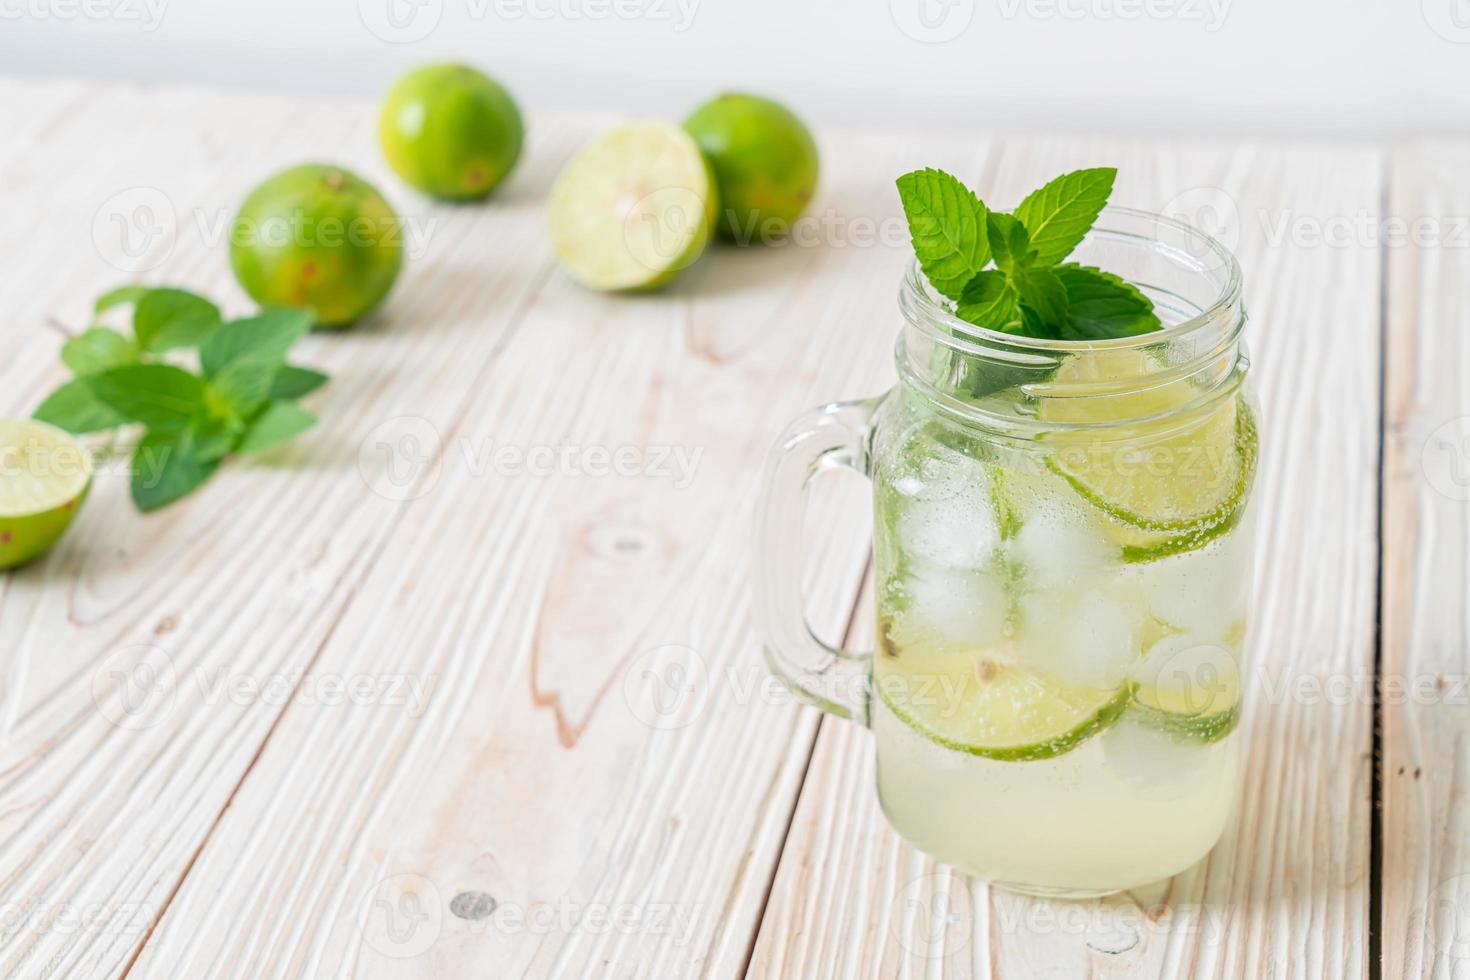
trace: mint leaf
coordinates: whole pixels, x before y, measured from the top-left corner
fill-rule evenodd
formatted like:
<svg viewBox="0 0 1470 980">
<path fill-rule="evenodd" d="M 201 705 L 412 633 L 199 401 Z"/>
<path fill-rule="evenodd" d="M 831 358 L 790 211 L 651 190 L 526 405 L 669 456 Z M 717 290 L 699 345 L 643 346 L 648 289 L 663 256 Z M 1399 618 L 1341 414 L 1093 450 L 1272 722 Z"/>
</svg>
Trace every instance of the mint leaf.
<svg viewBox="0 0 1470 980">
<path fill-rule="evenodd" d="M 172 365 L 158 364 L 139 364 L 112 369 L 86 378 L 85 382 L 99 401 L 129 421 L 141 423 L 153 429 L 175 429 L 186 425 L 204 402 L 204 382 L 193 374 Z"/>
<path fill-rule="evenodd" d="M 179 348 L 199 347 L 219 327 L 222 318 L 218 308 L 206 299 L 188 291 L 171 288 L 156 288 L 148 291 L 137 300 L 133 322 L 134 330 L 139 346 L 149 352 L 160 353 Z"/>
<path fill-rule="evenodd" d="M 1093 340 L 1133 336 L 1161 329 L 1162 325 L 1150 300 L 1136 287 L 1117 276 L 1099 269 L 1072 264 L 1063 264 L 1053 271 L 1067 293 L 1067 315 L 1063 323 L 1062 338 L 1072 340 Z"/>
<path fill-rule="evenodd" d="M 200 457 L 194 431 L 188 427 L 176 430 L 149 431 L 134 450 L 131 483 L 131 497 L 142 512 L 154 511 L 185 496 L 208 479 L 218 469 L 219 461 Z"/>
<path fill-rule="evenodd" d="M 967 283 L 985 266 L 990 257 L 985 208 L 976 195 L 952 175 L 936 169 L 925 169 L 905 174 L 896 181 L 917 258 L 927 278 L 940 293 L 950 299 L 958 299 Z"/>
<path fill-rule="evenodd" d="M 235 452 L 243 454 L 258 452 L 281 444 L 310 429 L 318 421 L 314 415 L 289 401 L 278 401 L 269 406 L 249 427 L 235 448 Z"/>
<path fill-rule="evenodd" d="M 111 429 L 127 424 L 129 420 L 122 416 L 98 399 L 85 378 L 76 378 L 59 388 L 49 396 L 35 412 L 33 418 L 55 426 L 73 434 L 85 434 Z"/>
<path fill-rule="evenodd" d="M 269 364 L 273 372 L 284 360 L 287 352 L 311 327 L 314 317 L 310 310 L 288 308 L 265 310 L 256 316 L 232 321 L 219 328 L 203 346 L 200 353 L 202 366 L 206 377 L 215 377 L 228 365 L 247 360 Z"/>
<path fill-rule="evenodd" d="M 329 380 L 328 376 L 320 372 L 291 365 L 284 365 L 277 370 L 269 394 L 270 400 L 296 400 L 318 389 Z"/>
<path fill-rule="evenodd" d="M 1026 228 L 1032 248 L 1036 250 L 1035 263 L 1049 267 L 1060 262 L 1079 244 L 1109 199 L 1116 176 L 1116 168 L 1095 168 L 1072 172 L 1056 178 L 1028 195 L 1015 210 L 1015 215 Z"/>
<path fill-rule="evenodd" d="M 247 418 L 254 415 L 269 399 L 272 386 L 278 369 L 274 364 L 246 359 L 228 364 L 208 382 L 210 387 L 238 417 Z"/>
<path fill-rule="evenodd" d="M 1031 248 L 1027 230 L 1021 222 L 1011 215 L 993 211 L 988 214 L 988 237 L 997 267 L 1006 273 L 1010 274 L 1032 263 Z"/>
<path fill-rule="evenodd" d="M 104 294 L 94 303 L 94 312 L 100 314 L 119 305 L 135 304 L 145 295 L 151 291 L 151 287 L 133 284 L 116 288 Z"/>
<path fill-rule="evenodd" d="M 1066 319 L 1068 306 L 1068 295 L 1063 283 L 1052 270 L 1043 268 L 1025 269 L 1017 274 L 1016 285 L 1022 303 L 1036 314 L 1042 329 L 1050 328 L 1046 334 L 1055 337 L 1060 335 L 1062 326 Z"/>
<path fill-rule="evenodd" d="M 62 348 L 61 360 L 77 375 L 87 375 L 138 362 L 139 354 L 136 346 L 132 341 L 116 331 L 105 327 L 93 327 L 68 341 Z"/>
<path fill-rule="evenodd" d="M 958 301 L 955 312 L 958 317 L 969 322 L 993 330 L 1008 331 L 1020 320 L 1019 295 L 1005 274 L 997 270 L 987 270 L 976 275 L 966 286 Z"/>
<path fill-rule="evenodd" d="M 218 415 L 206 411 L 196 415 L 190 424 L 195 454 L 199 459 L 206 461 L 219 460 L 231 452 L 245 427 L 238 417 L 232 414 Z"/>
</svg>

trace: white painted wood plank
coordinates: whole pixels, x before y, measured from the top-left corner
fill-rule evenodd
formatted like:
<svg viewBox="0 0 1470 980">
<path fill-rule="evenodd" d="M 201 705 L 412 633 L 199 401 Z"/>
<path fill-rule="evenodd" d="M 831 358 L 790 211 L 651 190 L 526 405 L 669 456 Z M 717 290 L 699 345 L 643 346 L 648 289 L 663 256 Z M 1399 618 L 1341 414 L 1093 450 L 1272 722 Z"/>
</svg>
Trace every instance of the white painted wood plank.
<svg viewBox="0 0 1470 980">
<path fill-rule="evenodd" d="M 1266 435 L 1257 491 L 1261 527 L 1247 712 L 1243 799 L 1223 841 L 1202 865 L 1155 888 L 1092 903 L 1054 903 L 1013 896 L 935 866 L 892 833 L 875 804 L 871 738 L 853 725 L 824 721 L 752 959 L 751 977 L 1353 977 L 1367 974 L 1371 789 L 1371 695 L 1336 704 L 1291 694 L 1334 679 L 1364 691 L 1373 677 L 1376 558 L 1379 252 L 1370 241 L 1310 245 L 1310 232 L 1332 222 L 1374 220 L 1378 210 L 1380 159 L 1369 147 L 1241 146 L 1010 140 L 979 180 L 987 200 L 1012 201 L 1045 178 L 1076 166 L 1113 164 L 1121 168 L 1117 202 L 1161 210 L 1177 199 L 1230 218 L 1226 230 L 1245 268 L 1256 379 L 1265 407 Z"/>
<path fill-rule="evenodd" d="M 492 212 L 435 207 L 402 192 L 378 166 L 371 109 L 363 103 L 251 97 L 94 85 L 62 119 L 35 137 L 28 152 L 3 164 L 8 236 L 0 244 L 0 303 L 13 356 L 0 365 L 0 411 L 27 413 L 61 377 L 56 358 L 59 338 L 41 324 L 47 315 L 82 324 L 92 298 L 125 277 L 92 247 L 93 215 L 117 191 L 145 184 L 164 192 L 177 219 L 178 238 L 158 240 L 160 263 L 147 279 L 185 284 L 224 298 L 233 311 L 249 309 L 229 277 L 226 253 L 212 233 L 254 183 L 275 169 L 307 159 L 357 160 L 417 226 L 432 231 L 383 314 L 345 335 L 309 337 L 298 357 L 335 375 L 332 384 L 309 400 L 324 422 L 304 439 L 254 463 L 230 465 L 198 495 L 157 515 L 140 517 L 127 500 L 125 473 L 113 468 L 101 476 L 73 532 L 42 563 L 0 577 L 0 643 L 8 682 L 23 679 L 14 731 L 0 758 L 0 905 L 26 913 L 0 936 L 0 974 L 115 976 L 137 951 L 286 704 L 279 687 L 244 695 L 218 683 L 293 679 L 306 669 L 358 592 L 405 512 L 404 503 L 373 493 L 359 474 L 359 451 L 386 420 L 411 414 L 450 427 L 551 265 L 538 242 L 542 197 L 572 143 L 572 127 L 549 120 L 537 127 L 529 159 Z M 144 653 L 172 668 L 147 725 L 124 721 L 111 709 L 116 670 L 130 671 Z M 104 925 L 70 930 L 51 917 L 82 910 L 104 917 Z"/>
<path fill-rule="evenodd" d="M 1389 213 L 1414 232 L 1391 249 L 1388 273 L 1384 518 L 1382 758 L 1383 837 L 1382 868 L 1383 977 L 1470 977 L 1470 820 L 1463 799 L 1470 779 L 1470 690 L 1470 602 L 1470 313 L 1470 142 L 1425 142 L 1400 145 L 1393 156 Z"/>
<path fill-rule="evenodd" d="M 664 295 L 594 296 L 557 273 L 535 300 L 464 414 L 438 430 L 444 449 L 434 491 L 413 502 L 387 550 L 315 663 L 315 672 L 417 677 L 434 688 L 423 711 L 387 704 L 349 708 L 293 703 L 155 931 L 134 976 L 257 976 L 732 976 L 743 968 L 814 733 L 815 717 L 767 681 L 748 623 L 749 510 L 763 453 L 789 416 L 832 397 L 875 393 L 891 382 L 896 290 L 907 248 L 891 180 L 921 162 L 974 170 L 986 152 L 982 138 L 920 142 L 887 135 L 834 135 L 822 140 L 827 166 L 812 246 L 716 251 Z M 846 623 L 868 551 L 865 498 L 825 514 L 810 545 L 814 620 L 827 633 Z M 489 467 L 488 449 L 564 446 L 648 454 L 667 446 L 699 460 L 688 484 L 648 470 L 621 479 L 576 469 L 544 476 Z M 658 704 L 684 704 L 688 724 L 663 723 Z M 862 243 L 883 220 L 891 246 Z M 568 916 L 611 914 L 611 927 Z"/>
</svg>

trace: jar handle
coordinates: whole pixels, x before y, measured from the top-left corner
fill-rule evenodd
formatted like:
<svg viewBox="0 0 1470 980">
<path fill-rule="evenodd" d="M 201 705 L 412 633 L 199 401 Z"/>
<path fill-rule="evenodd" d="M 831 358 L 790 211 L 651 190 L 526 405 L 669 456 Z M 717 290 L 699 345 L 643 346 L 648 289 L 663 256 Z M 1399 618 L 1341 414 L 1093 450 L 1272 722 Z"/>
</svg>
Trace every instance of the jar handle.
<svg viewBox="0 0 1470 980">
<path fill-rule="evenodd" d="M 791 423 L 768 455 L 755 520 L 754 589 L 756 626 L 762 638 L 765 659 L 771 671 L 797 696 L 829 713 L 867 725 L 869 718 L 871 652 L 856 653 L 831 647 L 816 637 L 805 617 L 799 548 L 808 486 L 820 474 L 842 466 L 870 477 L 869 448 L 873 420 L 882 398 L 868 400 L 832 403 L 804 414 Z"/>
</svg>

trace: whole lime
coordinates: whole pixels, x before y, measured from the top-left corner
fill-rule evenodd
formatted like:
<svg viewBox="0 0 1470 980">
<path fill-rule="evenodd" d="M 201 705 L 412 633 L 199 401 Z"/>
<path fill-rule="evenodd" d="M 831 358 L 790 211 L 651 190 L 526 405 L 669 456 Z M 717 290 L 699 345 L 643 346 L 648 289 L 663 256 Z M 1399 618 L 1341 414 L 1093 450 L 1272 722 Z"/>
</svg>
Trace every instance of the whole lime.
<svg viewBox="0 0 1470 980">
<path fill-rule="evenodd" d="M 0 570 L 21 565 L 45 553 L 69 527 L 92 482 L 93 464 L 88 450 L 68 434 L 48 424 L 30 420 L 0 419 Z"/>
<path fill-rule="evenodd" d="M 266 180 L 249 194 L 236 217 L 231 236 L 231 265 L 241 285 L 260 304 L 311 307 L 321 327 L 345 327 L 374 309 L 388 294 L 402 266 L 403 224 L 386 200 L 369 182 L 341 167 L 309 163 L 289 169 Z"/>
<path fill-rule="evenodd" d="M 716 175 L 722 206 L 720 231 L 723 236 L 742 243 L 784 235 L 806 207 L 816 190 L 819 172 L 819 154 L 810 132 L 797 116 L 775 101 L 750 94 L 726 93 L 699 107 L 683 124 L 709 160 Z"/>
<path fill-rule="evenodd" d="M 485 197 L 511 172 L 521 154 L 524 132 L 520 111 L 506 89 L 485 74 L 461 64 L 437 64 L 417 68 L 400 78 L 384 100 L 379 121 L 380 143 L 390 165 L 404 181 L 428 195 L 444 200 L 471 200 Z"/>
</svg>

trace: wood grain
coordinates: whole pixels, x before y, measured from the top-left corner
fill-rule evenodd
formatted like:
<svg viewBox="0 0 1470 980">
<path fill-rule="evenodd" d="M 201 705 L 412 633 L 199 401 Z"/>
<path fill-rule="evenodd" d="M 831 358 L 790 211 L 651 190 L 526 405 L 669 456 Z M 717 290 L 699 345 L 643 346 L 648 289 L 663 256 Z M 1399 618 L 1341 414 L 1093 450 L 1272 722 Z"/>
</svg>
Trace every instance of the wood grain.
<svg viewBox="0 0 1470 980">
<path fill-rule="evenodd" d="M 1383 977 L 1464 977 L 1470 970 L 1470 824 L 1464 807 L 1470 760 L 1465 719 L 1470 703 L 1470 622 L 1466 615 L 1470 575 L 1470 343 L 1466 313 L 1470 300 L 1470 144 L 1426 141 L 1399 146 L 1393 157 L 1389 213 L 1414 231 L 1390 250 L 1387 319 L 1384 518 L 1382 769 Z"/>
<path fill-rule="evenodd" d="M 1367 973 L 1377 484 L 1378 250 L 1371 242 L 1311 246 L 1295 229 L 1377 212 L 1381 161 L 1369 148 L 1006 140 L 984 171 L 972 173 L 987 199 L 1014 200 L 1047 175 L 1086 165 L 1117 164 L 1121 176 L 1114 200 L 1157 209 L 1192 200 L 1213 209 L 1245 267 L 1256 380 L 1265 408 L 1267 434 L 1257 490 L 1261 524 L 1251 656 L 1255 661 L 1242 736 L 1246 741 L 1242 803 L 1222 842 L 1204 864 L 1152 889 L 1092 903 L 1059 903 L 1023 898 L 968 881 L 915 852 L 885 825 L 874 798 L 872 747 L 867 732 L 825 719 L 757 943 L 750 976 L 1141 977 L 1352 977 Z M 1367 686 L 1368 695 L 1333 704 L 1310 696 L 1314 683 L 1335 679 Z"/>
</svg>

